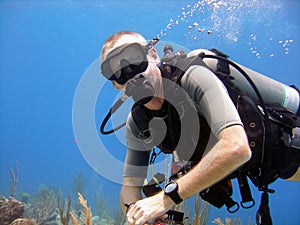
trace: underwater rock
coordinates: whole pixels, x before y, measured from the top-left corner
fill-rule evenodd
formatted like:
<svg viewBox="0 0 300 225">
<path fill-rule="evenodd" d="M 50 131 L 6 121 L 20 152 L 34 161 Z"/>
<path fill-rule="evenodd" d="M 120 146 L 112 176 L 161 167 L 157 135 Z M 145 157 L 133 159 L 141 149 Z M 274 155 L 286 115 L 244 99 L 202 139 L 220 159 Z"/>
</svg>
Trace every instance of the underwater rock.
<svg viewBox="0 0 300 225">
<path fill-rule="evenodd" d="M 29 219 L 23 218 L 19 218 L 15 220 L 9 225 L 37 225 L 36 223 Z"/>
<path fill-rule="evenodd" d="M 2 198 L 0 201 L 0 224 L 3 225 L 7 225 L 11 224 L 14 220 L 23 216 L 24 210 L 24 203 L 19 201 L 12 197 L 10 197 L 7 199 L 6 197 L 2 197 Z"/>
</svg>

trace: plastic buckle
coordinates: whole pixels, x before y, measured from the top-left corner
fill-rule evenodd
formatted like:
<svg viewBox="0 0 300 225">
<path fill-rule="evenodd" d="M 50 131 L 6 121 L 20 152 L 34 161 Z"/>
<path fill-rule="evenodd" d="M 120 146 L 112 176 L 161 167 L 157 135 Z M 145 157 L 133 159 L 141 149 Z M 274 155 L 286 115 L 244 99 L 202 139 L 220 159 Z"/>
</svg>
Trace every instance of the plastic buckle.
<svg viewBox="0 0 300 225">
<path fill-rule="evenodd" d="M 256 200 L 252 199 L 249 201 L 241 201 L 240 204 L 242 207 L 242 208 L 247 209 L 251 208 L 255 205 L 255 201 Z M 247 204 L 245 203 L 249 203 L 249 205 Z"/>
</svg>

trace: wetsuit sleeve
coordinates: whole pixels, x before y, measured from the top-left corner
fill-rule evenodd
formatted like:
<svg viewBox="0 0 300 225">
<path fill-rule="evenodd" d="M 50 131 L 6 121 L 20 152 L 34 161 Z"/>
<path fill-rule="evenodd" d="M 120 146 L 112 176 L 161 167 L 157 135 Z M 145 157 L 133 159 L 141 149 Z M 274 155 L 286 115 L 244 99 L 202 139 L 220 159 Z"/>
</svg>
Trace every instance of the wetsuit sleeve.
<svg viewBox="0 0 300 225">
<path fill-rule="evenodd" d="M 146 178 L 147 176 L 147 172 L 150 154 L 150 147 L 146 145 L 142 139 L 138 139 L 135 135 L 138 133 L 138 129 L 136 124 L 133 119 L 131 114 L 129 114 L 126 125 L 126 130 L 127 150 L 124 167 L 124 176 L 129 176 L 133 177 Z"/>
<path fill-rule="evenodd" d="M 225 128 L 234 125 L 242 125 L 242 123 L 238 113 L 231 99 L 230 98 L 226 89 L 222 82 L 217 78 L 215 74 L 208 69 L 202 66 L 191 66 L 184 75 L 181 80 L 181 85 L 189 95 L 195 103 L 199 113 L 203 115 L 206 119 L 211 128 L 212 133 L 216 136 Z"/>
</svg>

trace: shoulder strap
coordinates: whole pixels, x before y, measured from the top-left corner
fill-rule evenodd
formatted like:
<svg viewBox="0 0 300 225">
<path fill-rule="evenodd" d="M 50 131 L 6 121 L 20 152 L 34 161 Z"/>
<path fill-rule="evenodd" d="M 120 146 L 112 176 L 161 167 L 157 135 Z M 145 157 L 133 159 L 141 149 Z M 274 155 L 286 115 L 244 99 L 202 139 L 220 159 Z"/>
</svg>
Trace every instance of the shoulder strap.
<svg viewBox="0 0 300 225">
<path fill-rule="evenodd" d="M 185 72 L 193 65 L 199 65 L 204 66 L 209 69 L 210 69 L 198 55 L 192 56 L 193 57 L 188 57 L 187 58 L 185 54 L 183 55 L 175 56 L 171 59 L 167 61 L 163 61 L 160 66 L 160 68 L 163 77 L 174 81 L 178 83 L 180 83 L 180 81 Z"/>
<path fill-rule="evenodd" d="M 144 106 L 139 104 L 135 104 L 132 108 L 131 112 L 132 114 L 133 119 L 138 127 L 139 132 L 137 136 L 139 138 L 143 139 L 147 139 L 151 137 L 151 133 L 149 129 L 149 124 L 153 116 Z M 144 116 L 141 116 L 142 115 Z"/>
</svg>

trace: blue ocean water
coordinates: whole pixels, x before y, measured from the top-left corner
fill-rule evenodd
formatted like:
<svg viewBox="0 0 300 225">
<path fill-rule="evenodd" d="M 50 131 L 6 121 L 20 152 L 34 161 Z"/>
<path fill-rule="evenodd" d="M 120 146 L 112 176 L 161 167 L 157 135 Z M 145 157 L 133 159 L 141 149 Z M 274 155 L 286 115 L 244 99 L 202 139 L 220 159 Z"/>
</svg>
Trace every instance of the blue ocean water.
<svg viewBox="0 0 300 225">
<path fill-rule="evenodd" d="M 60 188 L 66 195 L 72 191 L 72 179 L 81 171 L 88 181 L 87 199 L 92 203 L 94 177 L 101 182 L 104 194 L 114 203 L 118 198 L 120 174 L 101 155 L 100 149 L 91 149 L 96 152 L 89 158 L 77 139 L 74 121 L 74 100 L 78 95 L 78 87 L 82 87 L 86 75 L 98 68 L 97 62 L 103 42 L 116 31 L 130 30 L 139 32 L 149 39 L 159 36 L 162 41 L 174 43 L 188 49 L 216 47 L 229 55 L 231 59 L 254 70 L 286 84 L 294 84 L 300 87 L 300 71 L 299 66 L 300 54 L 300 3 L 296 0 L 270 0 L 186 1 L 180 0 L 146 1 L 55 1 L 0 1 L 0 86 L 0 194 L 9 195 L 10 168 L 14 168 L 17 160 L 19 181 L 17 191 L 32 193 L 42 184 Z M 279 180 L 270 186 L 277 191 L 271 196 L 270 203 L 274 224 L 300 224 L 299 206 L 300 184 Z M 97 78 L 85 89 L 96 90 L 96 103 L 92 107 L 93 118 L 86 118 L 89 122 L 94 123 L 93 133 L 85 132 L 87 138 L 94 135 L 107 111 L 118 94 L 107 84 L 100 89 L 101 78 Z M 126 151 L 124 144 L 124 129 L 115 136 L 96 136 L 109 151 L 108 156 L 116 159 L 116 166 L 120 166 Z M 249 218 L 254 219 L 259 200 L 259 193 L 253 187 L 253 191 L 257 204 L 252 210 L 240 210 L 237 214 L 229 215 L 225 209 L 219 210 L 211 208 L 210 220 L 217 217 L 225 218 L 239 216 L 246 224 Z M 84 110 L 91 106 L 88 99 L 83 98 L 80 107 Z M 239 199 L 238 189 L 235 189 L 235 198 Z"/>
</svg>

